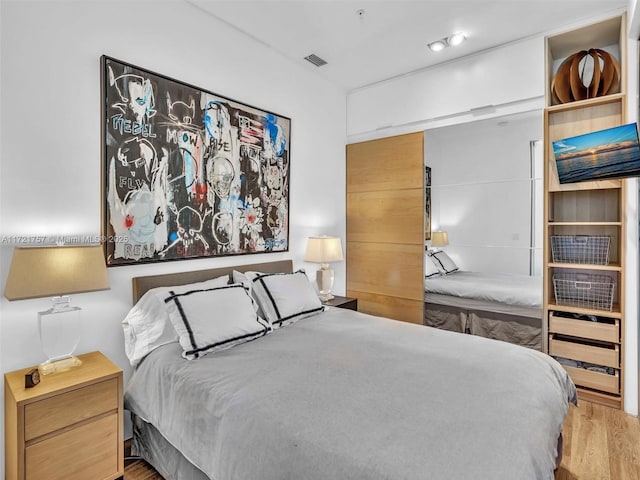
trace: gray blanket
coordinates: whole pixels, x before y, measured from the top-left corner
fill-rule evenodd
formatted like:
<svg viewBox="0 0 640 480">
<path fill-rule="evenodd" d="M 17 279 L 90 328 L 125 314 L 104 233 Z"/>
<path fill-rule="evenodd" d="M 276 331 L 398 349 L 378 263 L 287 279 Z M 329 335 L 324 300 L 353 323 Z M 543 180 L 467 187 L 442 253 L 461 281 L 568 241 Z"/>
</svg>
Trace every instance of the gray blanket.
<svg viewBox="0 0 640 480">
<path fill-rule="evenodd" d="M 374 317 L 344 309 L 334 309 L 277 330 L 266 337 L 192 361 L 182 359 L 178 343 L 158 348 L 142 362 L 129 381 L 124 406 L 152 424 L 196 466 L 214 480 L 334 480 L 359 479 L 503 480 L 553 479 L 557 442 L 570 400 L 575 398 L 575 387 L 561 366 L 547 355 L 507 343 Z"/>
</svg>

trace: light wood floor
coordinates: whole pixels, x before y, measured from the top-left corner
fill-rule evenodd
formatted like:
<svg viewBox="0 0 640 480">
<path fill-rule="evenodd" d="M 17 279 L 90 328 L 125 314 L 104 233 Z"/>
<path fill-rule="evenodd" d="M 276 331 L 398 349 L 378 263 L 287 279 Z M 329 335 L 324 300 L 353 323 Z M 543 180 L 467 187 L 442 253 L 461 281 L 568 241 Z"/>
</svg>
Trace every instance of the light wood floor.
<svg viewBox="0 0 640 480">
<path fill-rule="evenodd" d="M 556 471 L 555 480 L 640 480 L 640 420 L 617 410 L 584 401 L 581 401 L 578 408 L 571 406 L 571 410 L 565 422 L 563 432 L 564 439 L 563 458 L 560 468 Z"/>
<path fill-rule="evenodd" d="M 145 462 L 141 460 L 139 460 L 125 465 L 125 480 L 164 480 L 154 469 Z"/>
<path fill-rule="evenodd" d="M 563 433 L 564 439 L 563 460 L 555 475 L 555 480 L 640 480 L 640 419 L 616 410 L 581 400 L 579 407 L 572 406 L 564 425 Z M 143 461 L 137 461 L 125 466 L 125 480 L 163 480 L 161 476 Z"/>
</svg>

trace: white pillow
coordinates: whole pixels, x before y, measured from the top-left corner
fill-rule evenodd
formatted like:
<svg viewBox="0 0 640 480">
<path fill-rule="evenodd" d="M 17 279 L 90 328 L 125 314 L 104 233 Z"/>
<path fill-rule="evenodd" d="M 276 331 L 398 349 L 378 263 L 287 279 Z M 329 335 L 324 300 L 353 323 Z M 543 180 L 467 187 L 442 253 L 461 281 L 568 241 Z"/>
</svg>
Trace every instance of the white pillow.
<svg viewBox="0 0 640 480">
<path fill-rule="evenodd" d="M 431 256 L 438 270 L 443 274 L 448 274 L 454 272 L 458 270 L 458 268 L 448 255 L 443 251 L 437 251 L 439 252 L 432 253 Z"/>
<path fill-rule="evenodd" d="M 262 273 L 253 271 L 243 273 L 236 270 L 232 270 L 231 277 L 232 283 L 240 283 L 244 285 L 249 291 L 251 296 L 255 303 L 258 315 L 262 318 L 266 318 L 265 315 L 260 306 L 260 304 L 252 287 L 253 287 L 252 282 L 249 276 L 253 278 L 258 275 L 262 275 Z"/>
<path fill-rule="evenodd" d="M 272 330 L 268 322 L 258 316 L 248 290 L 241 284 L 231 284 L 223 286 L 205 289 L 194 289 L 181 293 L 170 292 L 165 300 L 171 321 L 179 337 L 179 342 L 183 349 L 182 356 L 187 359 L 195 359 L 212 352 L 226 349 L 265 335 Z"/>
<path fill-rule="evenodd" d="M 424 266 L 425 268 L 425 278 L 435 277 L 441 275 L 440 271 L 437 267 L 432 256 L 432 252 L 427 251 L 425 254 Z"/>
<path fill-rule="evenodd" d="M 181 292 L 193 289 L 209 288 L 229 284 L 229 274 L 211 280 L 173 287 L 160 287 L 151 289 L 144 294 L 129 312 L 121 324 L 123 329 L 125 344 L 125 352 L 132 366 L 136 367 L 141 360 L 152 351 L 160 346 L 178 341 L 178 336 L 170 320 L 167 308 L 164 299 L 170 290 Z"/>
<path fill-rule="evenodd" d="M 324 307 L 317 295 L 304 270 L 291 273 L 275 273 L 275 274 L 251 272 L 246 273 L 252 284 L 252 295 L 256 298 L 265 318 L 269 321 L 274 328 L 278 328 L 323 311 Z"/>
<path fill-rule="evenodd" d="M 246 273 L 243 273 L 236 270 L 233 270 L 231 274 L 231 279 L 232 283 L 241 283 L 249 287 L 249 289 L 251 285 L 251 281 L 248 277 Z M 252 272 L 256 274 L 260 272 Z"/>
</svg>

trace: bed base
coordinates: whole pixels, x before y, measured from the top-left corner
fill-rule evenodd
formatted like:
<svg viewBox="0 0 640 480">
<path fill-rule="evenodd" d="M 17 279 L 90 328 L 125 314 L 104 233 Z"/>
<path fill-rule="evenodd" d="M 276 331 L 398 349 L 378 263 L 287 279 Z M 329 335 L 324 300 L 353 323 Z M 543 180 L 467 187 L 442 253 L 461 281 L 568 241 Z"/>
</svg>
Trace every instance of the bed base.
<svg viewBox="0 0 640 480">
<path fill-rule="evenodd" d="M 183 456 L 184 455 L 165 439 L 153 425 L 145 422 L 139 417 L 132 413 L 133 435 L 131 449 L 132 455 L 138 456 L 154 467 L 165 480 L 211 480 L 204 473 Z"/>
<path fill-rule="evenodd" d="M 152 425 L 145 422 L 139 417 L 132 413 L 133 433 L 131 450 L 133 455 L 140 457 L 154 467 L 165 480 L 210 480 L 203 472 L 194 465 L 178 450 Z M 293 271 L 293 260 L 280 260 L 258 264 L 236 265 L 217 268 L 139 277 L 133 277 L 132 282 L 133 303 L 135 304 L 144 293 L 152 288 L 186 284 L 206 280 L 228 274 L 235 270 L 243 272 L 250 271 L 258 271 L 271 273 L 288 272 Z"/>
<path fill-rule="evenodd" d="M 541 309 L 506 305 L 447 296 L 430 294 L 425 300 L 423 324 L 429 326 L 456 332 L 466 333 L 511 343 L 542 351 L 542 314 Z"/>
</svg>

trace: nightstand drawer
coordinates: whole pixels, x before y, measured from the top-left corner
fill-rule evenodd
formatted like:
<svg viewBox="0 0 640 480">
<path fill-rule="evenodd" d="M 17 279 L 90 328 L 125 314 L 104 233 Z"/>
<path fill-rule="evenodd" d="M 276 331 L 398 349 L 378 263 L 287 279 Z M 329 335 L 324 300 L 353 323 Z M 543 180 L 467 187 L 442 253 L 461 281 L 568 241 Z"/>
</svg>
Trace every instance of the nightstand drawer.
<svg viewBox="0 0 640 480">
<path fill-rule="evenodd" d="M 71 429 L 61 434 L 30 445 L 25 449 L 26 479 L 63 480 L 80 480 L 113 478 L 118 472 L 118 414 L 114 413 Z"/>
<path fill-rule="evenodd" d="M 25 406 L 25 442 L 43 435 L 74 424 L 78 422 L 118 408 L 118 381 L 115 377 L 108 380 L 44 399 Z"/>
</svg>

